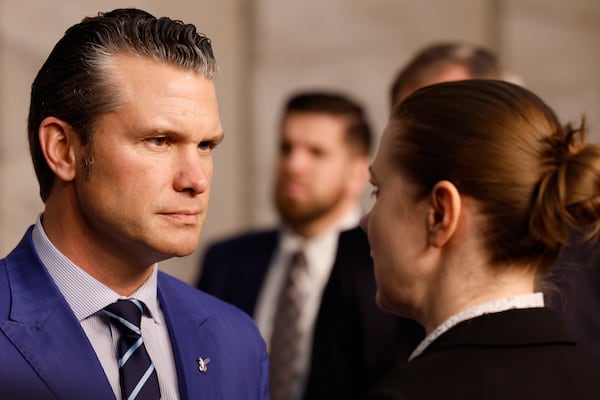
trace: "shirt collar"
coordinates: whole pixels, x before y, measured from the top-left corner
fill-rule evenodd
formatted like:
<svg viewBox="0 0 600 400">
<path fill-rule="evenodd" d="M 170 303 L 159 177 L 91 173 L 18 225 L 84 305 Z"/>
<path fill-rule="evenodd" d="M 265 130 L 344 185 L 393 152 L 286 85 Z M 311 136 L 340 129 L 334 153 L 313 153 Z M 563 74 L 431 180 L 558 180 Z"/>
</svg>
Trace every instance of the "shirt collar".
<svg viewBox="0 0 600 400">
<path fill-rule="evenodd" d="M 309 248 L 317 247 L 319 242 L 323 241 L 334 234 L 337 235 L 339 232 L 353 228 L 359 224 L 362 213 L 359 207 L 355 207 L 349 211 L 327 229 L 318 235 L 307 239 L 299 235 L 286 225 L 280 230 L 280 236 L 279 240 L 281 249 L 286 253 L 290 254 L 302 248 Z"/>
<path fill-rule="evenodd" d="M 487 314 L 505 311 L 512 309 L 537 308 L 544 307 L 544 301 L 542 292 L 531 293 L 498 299 L 468 308 L 454 315 L 447 319 L 430 333 L 418 346 L 409 357 L 409 361 L 422 354 L 429 345 L 444 333 L 463 321 Z"/>
<path fill-rule="evenodd" d="M 40 259 L 79 321 L 83 320 L 98 312 L 108 305 L 123 297 L 76 265 L 57 249 L 48 238 L 41 223 L 42 213 L 37 219 L 32 233 L 32 237 L 35 249 Z M 130 296 L 144 302 L 148 309 L 151 318 L 157 323 L 162 323 L 159 311 L 159 306 L 157 298 L 157 277 L 158 269 L 156 263 L 150 276 L 139 289 Z"/>
<path fill-rule="evenodd" d="M 354 207 L 341 218 L 336 225 L 337 229 L 340 231 L 348 230 L 355 227 L 359 225 L 363 213 L 360 207 Z"/>
</svg>

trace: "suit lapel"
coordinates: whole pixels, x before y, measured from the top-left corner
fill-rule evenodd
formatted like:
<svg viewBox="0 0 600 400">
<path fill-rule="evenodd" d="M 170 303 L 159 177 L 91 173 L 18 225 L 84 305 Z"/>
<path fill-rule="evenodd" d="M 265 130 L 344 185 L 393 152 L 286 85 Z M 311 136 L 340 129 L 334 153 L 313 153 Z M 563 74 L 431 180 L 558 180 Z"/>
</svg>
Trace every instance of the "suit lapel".
<svg viewBox="0 0 600 400">
<path fill-rule="evenodd" d="M 0 322 L 0 328 L 55 395 L 59 398 L 96 398 L 109 399 L 115 397 L 94 351 L 81 326 L 45 269 L 35 254 L 31 237 L 31 230 L 26 235 L 14 252 L 10 254 L 6 260 L 8 278 L 11 290 L 12 301 L 9 320 Z M 78 382 L 75 386 L 69 382 Z"/>
<path fill-rule="evenodd" d="M 228 279 L 228 285 L 235 285 L 229 296 L 226 296 L 221 299 L 232 303 L 244 311 L 251 316 L 255 314 L 257 302 L 273 257 L 278 245 L 279 235 L 277 231 L 274 230 L 255 234 L 247 238 L 244 243 L 244 247 L 237 252 L 231 255 L 231 264 Z M 215 260 L 215 264 L 211 267 L 215 269 L 221 268 L 218 264 L 221 260 Z M 252 257 L 246 257 L 247 254 L 252 254 Z"/>
<path fill-rule="evenodd" d="M 239 288 L 240 295 L 249 296 L 236 303 L 251 316 L 255 315 L 257 302 L 261 291 L 265 282 L 266 277 L 278 244 L 278 232 L 271 230 L 264 238 L 264 244 L 257 243 L 253 253 L 244 252 L 239 254 L 254 254 L 254 256 L 240 262 L 247 262 L 253 264 L 248 266 L 243 271 L 245 275 L 244 279 L 236 278 L 243 287 Z"/>
<path fill-rule="evenodd" d="M 158 288 L 160 304 L 167 324 L 176 365 L 180 396 L 181 400 L 201 397 L 206 398 L 219 398 L 222 392 L 221 385 L 222 375 L 219 371 L 219 356 L 214 353 L 219 347 L 217 343 L 219 338 L 212 320 L 183 293 L 176 285 L 180 283 L 160 272 Z M 206 366 L 206 372 L 200 371 L 198 358 L 205 360 L 210 359 Z"/>
</svg>

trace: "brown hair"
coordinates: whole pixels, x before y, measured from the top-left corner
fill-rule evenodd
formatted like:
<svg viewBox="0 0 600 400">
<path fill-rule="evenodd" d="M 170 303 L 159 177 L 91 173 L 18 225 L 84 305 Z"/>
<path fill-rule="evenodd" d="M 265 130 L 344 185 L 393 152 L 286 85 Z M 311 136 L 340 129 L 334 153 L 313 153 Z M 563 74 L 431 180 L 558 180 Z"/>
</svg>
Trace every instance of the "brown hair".
<svg viewBox="0 0 600 400">
<path fill-rule="evenodd" d="M 297 93 L 291 96 L 287 101 L 284 110 L 283 121 L 290 113 L 321 113 L 344 118 L 346 122 L 346 137 L 347 143 L 357 149 L 357 153 L 361 155 L 369 155 L 372 144 L 372 135 L 365 111 L 359 103 L 347 96 L 337 93 L 314 91 L 316 92 L 307 92 Z"/>
<path fill-rule="evenodd" d="M 600 147 L 584 143 L 584 123 L 577 130 L 570 126 L 562 127 L 555 113 L 536 95 L 524 88 L 508 82 L 493 80 L 465 80 L 434 85 L 418 90 L 402 102 L 393 112 L 390 121 L 390 128 L 398 130 L 392 151 L 397 168 L 422 187 L 425 196 L 439 180 L 447 180 L 453 183 L 462 194 L 476 200 L 486 220 L 482 233 L 492 264 L 516 262 L 531 265 L 541 272 L 547 270 L 558 255 L 570 229 L 583 227 L 588 229 L 591 236 L 597 234 L 600 228 Z"/>
<path fill-rule="evenodd" d="M 390 103 L 392 107 L 399 102 L 401 93 L 420 87 L 426 82 L 430 80 L 432 75 L 439 73 L 442 68 L 451 65 L 461 65 L 465 67 L 471 78 L 501 79 L 501 67 L 497 56 L 490 50 L 479 46 L 458 42 L 443 42 L 430 45 L 421 50 L 403 67 L 397 73 L 390 89 Z"/>
</svg>

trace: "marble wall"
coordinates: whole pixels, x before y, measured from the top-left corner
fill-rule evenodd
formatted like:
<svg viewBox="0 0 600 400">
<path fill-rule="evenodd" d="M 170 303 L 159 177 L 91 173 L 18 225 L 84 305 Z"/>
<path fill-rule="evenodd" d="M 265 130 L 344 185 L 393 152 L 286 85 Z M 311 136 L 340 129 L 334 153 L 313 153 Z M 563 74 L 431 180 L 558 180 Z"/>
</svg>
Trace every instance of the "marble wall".
<svg viewBox="0 0 600 400">
<path fill-rule="evenodd" d="M 376 132 L 382 132 L 388 114 L 387 91 L 394 72 L 420 47 L 438 40 L 462 40 L 484 45 L 494 49 L 525 85 L 543 97 L 563 119 L 577 119 L 586 114 L 594 142 L 600 139 L 600 3 L 595 0 L 459 0 L 451 2 L 440 0 L 305 0 L 291 3 L 274 0 L 168 1 L 136 0 L 126 4 L 146 9 L 157 15 L 167 15 L 193 23 L 212 38 L 221 70 L 216 81 L 226 139 L 215 155 L 215 174 L 210 211 L 198 251 L 190 256 L 162 263 L 161 268 L 191 283 L 198 274 L 197 262 L 207 242 L 243 229 L 266 226 L 277 221 L 271 206 L 271 174 L 280 108 L 285 98 L 295 90 L 322 88 L 343 91 L 363 102 Z M 25 7 L 18 0 L 0 0 L 0 257 L 11 250 L 42 208 L 27 149 L 26 124 L 29 85 L 53 45 L 68 26 L 85 16 L 99 11 L 97 2 L 90 0 L 34 0 Z M 102 1 L 103 10 L 124 6 L 119 0 Z"/>
</svg>

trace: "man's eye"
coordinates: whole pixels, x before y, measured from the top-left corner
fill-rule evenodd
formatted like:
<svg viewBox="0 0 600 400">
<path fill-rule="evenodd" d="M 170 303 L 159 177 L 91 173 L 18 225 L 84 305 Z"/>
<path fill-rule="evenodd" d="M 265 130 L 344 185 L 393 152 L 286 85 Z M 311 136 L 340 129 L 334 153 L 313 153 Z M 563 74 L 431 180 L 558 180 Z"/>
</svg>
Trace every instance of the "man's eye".
<svg viewBox="0 0 600 400">
<path fill-rule="evenodd" d="M 321 158 L 325 156 L 326 155 L 326 151 L 321 148 L 313 147 L 314 148 L 310 148 L 310 153 L 313 157 L 317 158 Z"/>
<path fill-rule="evenodd" d="M 212 150 L 215 146 L 215 144 L 211 141 L 203 141 L 198 144 L 198 149 L 204 151 L 208 151 Z"/>
<path fill-rule="evenodd" d="M 290 154 L 292 150 L 292 146 L 288 143 L 286 142 L 282 142 L 280 145 L 280 154 L 285 155 L 286 155 Z"/>
<path fill-rule="evenodd" d="M 148 141 L 154 145 L 159 147 L 164 146 L 167 142 L 167 138 L 165 137 L 152 137 L 154 138 L 149 138 Z"/>
</svg>

